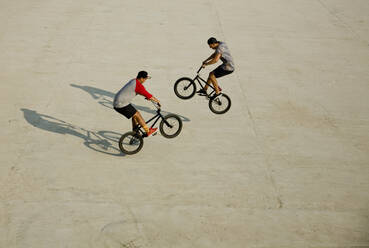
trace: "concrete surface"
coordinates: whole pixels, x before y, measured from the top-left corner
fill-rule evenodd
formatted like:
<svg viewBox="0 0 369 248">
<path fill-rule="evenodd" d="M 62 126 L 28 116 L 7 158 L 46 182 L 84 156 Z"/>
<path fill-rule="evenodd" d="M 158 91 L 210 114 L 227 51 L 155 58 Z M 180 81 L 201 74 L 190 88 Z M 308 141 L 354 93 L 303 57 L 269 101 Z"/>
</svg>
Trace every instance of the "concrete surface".
<svg viewBox="0 0 369 248">
<path fill-rule="evenodd" d="M 369 2 L 365 0 L 293 0 L 251 0 L 125 1 L 18 0 L 0 2 L 0 103 L 1 139 L 0 174 L 0 248 L 89 247 L 177 247 L 369 247 Z M 117 138 L 130 129 L 130 123 L 111 109 L 112 98 L 115 92 L 141 69 L 147 69 L 153 77 L 145 86 L 162 102 L 164 111 L 180 114 L 184 121 L 183 132 L 176 139 L 168 140 L 159 135 L 145 140 L 144 150 L 134 156 L 122 156 L 117 145 Z M 209 111 L 206 100 L 199 97 L 186 101 L 175 98 L 172 84 L 181 76 L 194 76 L 198 66 L 211 52 L 205 42 L 211 35 L 227 42 L 235 59 L 237 72 L 220 80 L 221 87 L 232 99 L 232 109 L 226 114 L 218 117 Z M 146 118 L 151 115 L 153 107 L 142 98 L 136 97 L 135 103 Z"/>
</svg>

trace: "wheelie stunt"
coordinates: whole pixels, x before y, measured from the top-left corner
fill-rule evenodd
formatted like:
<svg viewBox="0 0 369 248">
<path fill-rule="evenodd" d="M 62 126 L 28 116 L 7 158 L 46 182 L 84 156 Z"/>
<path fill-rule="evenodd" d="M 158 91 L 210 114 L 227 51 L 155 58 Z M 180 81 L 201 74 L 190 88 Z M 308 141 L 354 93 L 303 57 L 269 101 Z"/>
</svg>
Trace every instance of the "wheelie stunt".
<svg viewBox="0 0 369 248">
<path fill-rule="evenodd" d="M 213 54 L 202 63 L 202 67 L 204 68 L 208 65 L 215 64 L 220 60 L 224 63 L 216 68 L 216 69 L 209 73 L 209 76 L 207 82 L 208 83 L 204 88 L 200 89 L 197 93 L 207 95 L 208 84 L 213 84 L 215 92 L 214 98 L 220 95 L 221 90 L 218 85 L 216 78 L 219 78 L 232 73 L 234 70 L 234 66 L 233 59 L 227 46 L 225 42 L 217 41 L 215 37 L 210 37 L 207 42 L 210 48 L 216 50 Z"/>
<path fill-rule="evenodd" d="M 167 138 L 174 138 L 179 134 L 182 128 L 182 121 L 177 115 L 171 114 L 164 116 L 161 113 L 159 100 L 157 99 L 148 92 L 146 90 L 142 84 L 148 79 L 151 78 L 146 71 L 140 71 L 135 79 L 130 80 L 115 96 L 113 103 L 114 109 L 128 119 L 132 118 L 132 131 L 123 134 L 119 141 L 119 147 L 122 152 L 129 155 L 139 152 L 143 146 L 143 138 L 155 134 L 157 130 L 154 126 L 160 118 L 162 119 L 159 126 L 162 135 Z M 157 110 L 155 116 L 146 122 L 142 117 L 139 111 L 136 110 L 130 103 L 137 94 L 145 96 L 147 100 L 149 100 L 154 103 Z M 155 119 L 154 123 L 152 124 L 150 128 L 146 124 L 150 122 Z"/>
<path fill-rule="evenodd" d="M 216 114 L 224 114 L 230 109 L 231 105 L 231 100 L 226 94 L 222 93 L 220 88 L 216 79 L 226 75 L 231 74 L 234 70 L 234 64 L 227 45 L 223 42 L 218 41 L 212 37 L 208 39 L 208 44 L 210 48 L 216 50 L 212 55 L 203 62 L 194 79 L 186 77 L 181 78 L 176 81 L 174 85 L 174 91 L 177 96 L 182 99 L 189 99 L 193 97 L 196 92 L 198 95 L 205 96 L 209 101 L 209 107 L 212 112 Z M 206 66 L 216 63 L 220 60 L 223 61 L 223 64 L 219 66 L 214 70 L 210 72 L 207 81 L 200 77 L 199 72 Z M 196 86 L 195 82 L 199 82 L 200 90 L 196 91 Z M 209 87 L 213 90 L 209 93 L 206 93 Z"/>
</svg>

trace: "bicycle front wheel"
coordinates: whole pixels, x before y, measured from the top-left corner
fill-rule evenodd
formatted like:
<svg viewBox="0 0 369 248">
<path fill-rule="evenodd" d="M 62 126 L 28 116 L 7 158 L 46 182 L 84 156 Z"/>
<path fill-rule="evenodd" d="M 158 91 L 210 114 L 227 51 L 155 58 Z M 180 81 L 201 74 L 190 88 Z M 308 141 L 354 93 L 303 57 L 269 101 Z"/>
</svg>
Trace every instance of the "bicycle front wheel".
<svg viewBox="0 0 369 248">
<path fill-rule="evenodd" d="M 173 114 L 168 114 L 170 115 L 166 115 L 160 123 L 159 127 L 162 135 L 167 138 L 173 138 L 177 136 L 178 136 L 181 131 L 182 127 L 182 120 L 177 115 Z"/>
<path fill-rule="evenodd" d="M 184 77 L 177 80 L 174 85 L 174 91 L 177 96 L 178 97 L 182 99 L 189 99 L 193 97 L 195 93 L 196 89 L 196 85 L 194 81 L 192 79 L 185 77 Z"/>
<path fill-rule="evenodd" d="M 119 147 L 122 152 L 128 155 L 136 154 L 137 153 L 142 149 L 143 145 L 143 139 L 141 135 L 135 132 L 131 131 L 132 132 L 128 132 L 122 135 L 119 141 Z"/>
<path fill-rule="evenodd" d="M 209 107 L 212 112 L 216 114 L 223 114 L 227 112 L 230 109 L 231 105 L 231 100 L 227 95 L 222 93 L 221 95 L 213 99 L 210 99 L 209 102 Z"/>
</svg>

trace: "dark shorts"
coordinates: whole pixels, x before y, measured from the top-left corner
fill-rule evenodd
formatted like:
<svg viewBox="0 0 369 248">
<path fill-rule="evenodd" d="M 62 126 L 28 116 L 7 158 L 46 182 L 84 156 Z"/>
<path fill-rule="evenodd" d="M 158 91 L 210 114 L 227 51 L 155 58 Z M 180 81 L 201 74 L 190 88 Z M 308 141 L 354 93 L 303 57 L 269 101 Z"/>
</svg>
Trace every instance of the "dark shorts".
<svg viewBox="0 0 369 248">
<path fill-rule="evenodd" d="M 130 104 L 128 104 L 128 105 L 122 108 L 116 108 L 114 107 L 115 110 L 126 117 L 128 119 L 129 119 L 138 111 Z"/>
<path fill-rule="evenodd" d="M 229 71 L 222 68 L 222 65 L 218 66 L 215 70 L 212 71 L 215 77 L 218 78 L 219 78 L 232 73 L 234 71 Z"/>
</svg>

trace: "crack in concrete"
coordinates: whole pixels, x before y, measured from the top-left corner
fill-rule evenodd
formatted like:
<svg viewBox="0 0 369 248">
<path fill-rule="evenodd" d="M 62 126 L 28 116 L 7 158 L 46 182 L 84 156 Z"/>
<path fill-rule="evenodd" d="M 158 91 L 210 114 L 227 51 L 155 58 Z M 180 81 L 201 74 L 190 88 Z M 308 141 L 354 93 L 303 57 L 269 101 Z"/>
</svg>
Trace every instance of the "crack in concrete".
<svg viewBox="0 0 369 248">
<path fill-rule="evenodd" d="M 318 3 L 332 16 L 340 23 L 341 23 L 343 27 L 347 29 L 358 41 L 367 43 L 368 46 L 369 44 L 369 42 L 363 39 L 353 28 L 339 17 L 333 10 L 329 8 L 327 4 L 322 1 L 324 0 L 317 0 Z"/>
<path fill-rule="evenodd" d="M 239 88 L 240 88 L 245 100 L 245 104 L 242 104 L 242 108 L 246 107 L 247 114 L 251 121 L 252 125 L 252 129 L 255 135 L 257 142 L 258 147 L 262 152 L 264 160 L 264 162 L 266 166 L 266 171 L 267 177 L 270 180 L 271 184 L 275 191 L 275 195 L 277 204 L 276 208 L 280 210 L 283 206 L 283 203 L 281 194 L 278 187 L 272 174 L 271 168 L 271 164 L 269 163 L 270 157 L 271 152 L 267 149 L 265 142 L 260 140 L 260 135 L 252 113 L 249 107 L 248 98 L 246 92 L 246 90 L 242 87 L 240 78 L 237 72 L 238 71 L 235 71 L 234 75 L 236 75 Z M 214 9 L 216 14 L 216 18 L 220 28 L 220 32 L 221 32 L 223 37 L 225 37 L 225 33 L 220 18 L 219 12 L 216 6 L 216 4 L 212 3 L 212 5 Z M 244 111 L 242 111 L 242 114 L 244 114 Z"/>
</svg>

